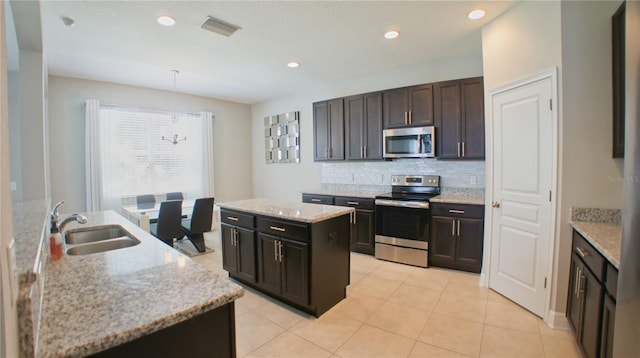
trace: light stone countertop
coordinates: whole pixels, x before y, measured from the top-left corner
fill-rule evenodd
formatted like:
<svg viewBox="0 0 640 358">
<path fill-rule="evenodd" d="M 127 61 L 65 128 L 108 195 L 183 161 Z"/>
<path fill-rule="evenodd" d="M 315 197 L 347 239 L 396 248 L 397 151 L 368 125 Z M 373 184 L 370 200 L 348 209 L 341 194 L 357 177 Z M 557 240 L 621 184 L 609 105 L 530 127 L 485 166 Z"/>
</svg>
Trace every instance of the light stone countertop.
<svg viewBox="0 0 640 358">
<path fill-rule="evenodd" d="M 446 203 L 465 204 L 481 205 L 485 205 L 485 199 L 483 195 L 473 195 L 453 193 L 449 194 L 445 193 L 446 194 L 441 194 L 434 197 L 430 198 L 430 202 Z"/>
<path fill-rule="evenodd" d="M 300 192 L 303 194 L 321 195 L 332 196 L 353 197 L 374 199 L 378 195 L 384 194 L 391 191 L 390 189 L 386 190 L 366 190 L 350 189 L 328 188 L 318 188 L 314 189 L 304 190 Z"/>
<path fill-rule="evenodd" d="M 570 225 L 588 241 L 617 269 L 619 269 L 620 258 L 621 254 L 621 239 L 622 231 L 620 223 L 602 222 L 597 222 L 575 221 L 569 221 Z"/>
<path fill-rule="evenodd" d="M 87 214 L 88 224 L 71 223 L 66 230 L 76 227 L 95 226 L 107 224 L 120 224 L 141 241 L 137 246 L 94 254 L 74 256 L 68 255 L 57 261 L 48 261 L 45 267 L 45 278 L 42 313 L 36 357 L 78 357 L 92 354 L 130 341 L 204 313 L 231 302 L 242 296 L 245 292 L 242 288 L 225 277 L 214 274 L 188 257 L 171 248 L 114 212 L 107 211 Z"/>
<path fill-rule="evenodd" d="M 337 217 L 355 212 L 355 208 L 317 204 L 296 202 L 291 202 L 269 199 L 260 198 L 254 199 L 224 202 L 220 202 L 217 204 L 220 208 L 241 211 L 261 215 L 307 223 L 314 223 Z"/>
</svg>

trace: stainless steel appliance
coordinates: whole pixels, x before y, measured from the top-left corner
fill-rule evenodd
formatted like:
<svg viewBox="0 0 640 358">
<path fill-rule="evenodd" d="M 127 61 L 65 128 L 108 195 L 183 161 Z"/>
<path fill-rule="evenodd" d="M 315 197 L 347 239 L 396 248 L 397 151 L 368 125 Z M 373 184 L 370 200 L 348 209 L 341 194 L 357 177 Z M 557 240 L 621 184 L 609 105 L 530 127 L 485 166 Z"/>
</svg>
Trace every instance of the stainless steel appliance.
<svg viewBox="0 0 640 358">
<path fill-rule="evenodd" d="M 392 129 L 383 130 L 383 158 L 423 158 L 435 156 L 435 128 L 432 126 L 427 126 L 423 127 L 419 127 Z"/>
<path fill-rule="evenodd" d="M 440 194 L 440 177 L 431 175 L 427 176 L 421 175 L 393 175 L 392 180 L 392 192 L 390 193 L 376 196 L 375 205 L 376 219 L 375 258 L 423 267 L 428 267 L 429 214 L 429 199 L 434 196 Z"/>
</svg>

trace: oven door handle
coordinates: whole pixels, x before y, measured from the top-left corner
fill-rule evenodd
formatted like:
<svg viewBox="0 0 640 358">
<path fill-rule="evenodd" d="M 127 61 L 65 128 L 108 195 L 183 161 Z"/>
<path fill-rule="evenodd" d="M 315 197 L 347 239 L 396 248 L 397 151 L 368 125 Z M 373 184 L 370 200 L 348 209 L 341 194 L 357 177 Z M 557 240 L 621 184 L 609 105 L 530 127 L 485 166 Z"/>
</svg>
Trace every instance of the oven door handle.
<svg viewBox="0 0 640 358">
<path fill-rule="evenodd" d="M 388 200 L 384 199 L 376 199 L 374 204 L 381 206 L 403 207 L 407 208 L 428 209 L 429 207 L 429 202 L 407 201 Z"/>
</svg>

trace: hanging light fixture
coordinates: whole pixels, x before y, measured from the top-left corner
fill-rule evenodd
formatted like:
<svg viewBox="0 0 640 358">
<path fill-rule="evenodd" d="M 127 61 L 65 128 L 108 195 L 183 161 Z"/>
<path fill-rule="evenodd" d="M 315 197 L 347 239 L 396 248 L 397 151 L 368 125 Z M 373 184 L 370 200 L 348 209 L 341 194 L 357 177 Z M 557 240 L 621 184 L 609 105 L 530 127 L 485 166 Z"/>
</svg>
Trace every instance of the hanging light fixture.
<svg viewBox="0 0 640 358">
<path fill-rule="evenodd" d="M 178 138 L 178 134 L 174 134 L 172 139 L 166 138 L 165 136 L 161 136 L 163 141 L 167 141 L 175 145 L 182 141 L 186 141 L 187 140 L 186 136 L 180 139 Z M 179 72 L 178 70 L 172 70 L 173 74 L 174 97 L 177 97 L 176 84 L 176 77 Z M 177 115 L 174 107 L 174 110 L 172 114 L 172 122 L 173 124 L 177 123 Z"/>
</svg>

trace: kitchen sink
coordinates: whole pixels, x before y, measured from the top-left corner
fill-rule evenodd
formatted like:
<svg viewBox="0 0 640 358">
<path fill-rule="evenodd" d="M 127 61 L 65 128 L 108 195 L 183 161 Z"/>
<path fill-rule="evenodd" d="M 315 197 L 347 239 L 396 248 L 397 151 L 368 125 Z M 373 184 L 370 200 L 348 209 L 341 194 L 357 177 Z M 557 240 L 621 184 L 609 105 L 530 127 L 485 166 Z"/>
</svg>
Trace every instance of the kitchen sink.
<svg viewBox="0 0 640 358">
<path fill-rule="evenodd" d="M 121 238 L 110 239 L 97 242 L 76 245 L 70 248 L 66 251 L 68 255 L 83 255 L 97 253 L 119 249 L 130 247 L 140 244 L 140 242 L 138 239 L 131 237 L 119 237 Z"/>
<path fill-rule="evenodd" d="M 81 228 L 70 230 L 65 233 L 65 240 L 67 244 L 82 244 L 118 238 L 133 238 L 133 236 L 120 225 L 109 225 L 105 226 Z"/>
<path fill-rule="evenodd" d="M 103 252 L 130 247 L 140 244 L 140 241 L 120 225 L 105 225 L 107 226 L 87 227 L 73 229 L 66 232 L 64 236 L 67 247 L 66 253 L 69 255 L 83 255 Z"/>
</svg>

